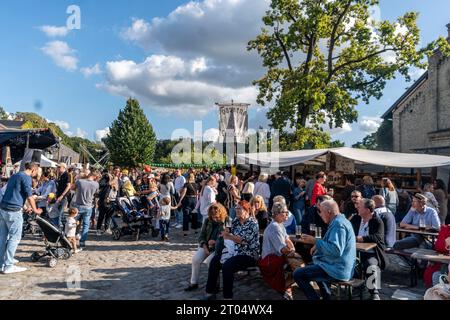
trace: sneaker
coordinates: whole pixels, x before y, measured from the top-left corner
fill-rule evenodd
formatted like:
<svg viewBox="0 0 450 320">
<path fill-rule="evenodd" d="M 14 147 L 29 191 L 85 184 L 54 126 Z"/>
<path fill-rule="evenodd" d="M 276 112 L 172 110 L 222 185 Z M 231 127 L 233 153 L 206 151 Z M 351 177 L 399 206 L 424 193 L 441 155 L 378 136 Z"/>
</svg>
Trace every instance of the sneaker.
<svg viewBox="0 0 450 320">
<path fill-rule="evenodd" d="M 82 249 L 84 248 L 80 248 L 74 251 L 75 255 L 76 254 L 84 250 Z"/>
<path fill-rule="evenodd" d="M 19 263 L 19 260 L 15 259 L 13 259 L 13 264 L 15 264 Z"/>
<path fill-rule="evenodd" d="M 174 227 L 177 229 L 181 229 L 183 227 L 182 224 L 179 224 Z"/>
<path fill-rule="evenodd" d="M 112 235 L 112 233 L 111 229 L 108 228 L 107 231 L 106 229 L 104 233 L 107 235 Z"/>
<path fill-rule="evenodd" d="M 28 270 L 28 269 L 24 267 L 21 267 L 13 265 L 7 267 L 3 270 L 3 274 L 9 274 L 23 272 Z"/>
<path fill-rule="evenodd" d="M 370 299 L 371 300 L 381 300 L 379 295 L 377 294 L 371 294 Z"/>
<path fill-rule="evenodd" d="M 164 241 L 169 242 L 170 241 L 168 236 L 165 236 L 164 239 Z"/>
<path fill-rule="evenodd" d="M 199 288 L 198 284 L 191 284 L 186 288 L 185 287 L 184 291 L 188 292 L 196 290 Z"/>
</svg>

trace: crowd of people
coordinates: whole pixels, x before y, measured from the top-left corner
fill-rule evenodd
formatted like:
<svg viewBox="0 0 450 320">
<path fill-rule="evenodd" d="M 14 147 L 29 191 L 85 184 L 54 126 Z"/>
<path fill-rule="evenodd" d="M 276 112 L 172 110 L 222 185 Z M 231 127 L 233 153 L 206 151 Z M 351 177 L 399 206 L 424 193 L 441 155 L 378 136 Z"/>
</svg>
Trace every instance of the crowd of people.
<svg viewBox="0 0 450 320">
<path fill-rule="evenodd" d="M 27 270 L 17 265 L 14 255 L 21 238 L 23 220 L 22 212 L 38 214 L 65 232 L 72 245 L 74 253 L 80 252 L 86 245 L 89 228 L 95 228 L 98 236 L 111 233 L 111 229 L 116 223 L 113 218 L 112 202 L 121 197 L 136 197 L 149 208 L 157 208 L 156 225 L 163 241 L 168 241 L 171 228 L 181 229 L 184 236 L 194 233 L 198 235 L 198 248 L 192 259 L 192 273 L 187 291 L 199 290 L 199 274 L 202 262 L 208 265 L 205 299 L 215 299 L 220 287 L 219 275 L 222 271 L 224 299 L 232 299 L 235 272 L 258 266 L 265 281 L 285 299 L 293 299 L 292 284 L 296 283 L 308 299 L 327 299 L 331 297 L 329 283 L 335 281 L 348 281 L 358 273 L 369 278 L 367 271 L 373 265 L 383 270 L 389 262 L 385 252 L 428 245 L 421 236 L 415 234 L 398 241 L 396 235 L 397 222 L 401 228 L 418 229 L 424 225 L 438 231 L 447 218 L 448 192 L 442 179 L 424 186 L 422 192 L 410 195 L 406 205 L 399 199 L 404 195 L 389 178 L 383 178 L 378 191 L 370 175 L 359 181 L 349 174 L 344 176 L 344 187 L 339 194 L 327 186 L 327 174 L 321 171 L 313 176 L 297 174 L 292 182 L 286 173 L 279 172 L 273 176 L 266 174 L 232 175 L 230 168 L 215 171 L 190 169 L 162 170 L 111 167 L 102 171 L 72 168 L 61 162 L 56 169 L 42 169 L 34 163 L 26 163 L 24 171 L 14 174 L 0 190 L 0 263 L 4 274 Z M 360 255 L 359 266 L 356 257 L 357 242 L 376 243 L 375 248 Z M 371 299 L 379 300 L 379 288 L 370 288 Z M 302 233 L 299 243 L 292 240 L 290 235 Z M 320 290 L 320 296 L 311 285 L 311 281 L 316 282 Z"/>
</svg>

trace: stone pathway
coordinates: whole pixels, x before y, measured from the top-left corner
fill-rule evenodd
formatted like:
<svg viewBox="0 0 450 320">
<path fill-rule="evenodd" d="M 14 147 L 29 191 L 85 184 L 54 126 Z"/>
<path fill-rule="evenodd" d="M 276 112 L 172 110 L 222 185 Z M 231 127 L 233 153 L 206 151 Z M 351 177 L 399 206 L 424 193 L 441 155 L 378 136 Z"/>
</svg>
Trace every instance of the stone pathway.
<svg viewBox="0 0 450 320">
<path fill-rule="evenodd" d="M 111 236 L 90 234 L 86 250 L 72 257 L 66 261 L 60 260 L 54 269 L 47 267 L 45 258 L 38 262 L 31 262 L 31 254 L 35 251 L 43 250 L 44 246 L 38 236 L 27 235 L 20 244 L 17 255 L 21 265 L 30 268 L 27 272 L 10 275 L 0 275 L 0 299 L 43 299 L 47 300 L 62 299 L 115 299 L 198 300 L 203 296 L 207 275 L 206 265 L 202 266 L 200 281 L 203 285 L 198 291 L 186 293 L 183 289 L 189 284 L 192 256 L 196 249 L 196 235 L 192 234 L 184 238 L 181 231 L 171 229 L 171 243 L 163 242 L 145 235 L 138 243 L 127 236 L 115 242 Z M 267 287 L 257 271 L 250 274 L 237 274 L 235 282 L 235 299 L 256 300 L 280 300 L 280 295 Z M 401 270 L 397 261 L 392 268 L 383 273 L 382 299 L 389 299 L 397 289 L 407 290 L 423 296 L 425 290 L 420 284 L 416 289 L 409 288 L 409 277 L 407 272 Z M 296 288 L 294 294 L 296 299 L 304 299 L 303 294 Z"/>
</svg>

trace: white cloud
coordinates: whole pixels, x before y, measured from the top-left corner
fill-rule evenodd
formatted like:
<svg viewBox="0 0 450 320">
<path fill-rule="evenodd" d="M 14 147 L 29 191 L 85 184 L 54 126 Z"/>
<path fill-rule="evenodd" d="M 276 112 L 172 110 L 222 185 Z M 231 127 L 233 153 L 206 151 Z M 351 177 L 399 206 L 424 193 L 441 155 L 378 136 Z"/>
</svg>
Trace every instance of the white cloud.
<svg viewBox="0 0 450 320">
<path fill-rule="evenodd" d="M 371 117 L 363 116 L 361 120 L 359 120 L 359 129 L 363 132 L 367 134 L 370 134 L 376 132 L 380 126 L 383 120 L 383 119 L 376 117 Z"/>
<path fill-rule="evenodd" d="M 160 17 L 149 20 L 135 18 L 129 27 L 121 33 L 122 38 L 135 43 L 149 52 L 159 52 L 148 56 L 144 62 L 125 60 L 110 61 L 105 66 L 105 82 L 97 86 L 111 93 L 126 97 L 134 96 L 142 100 L 142 104 L 155 110 L 184 117 L 193 117 L 204 116 L 214 108 L 214 103 L 233 100 L 256 105 L 257 89 L 252 85 L 252 81 L 261 77 L 264 73 L 261 60 L 255 51 L 250 52 L 246 50 L 248 42 L 259 34 L 263 25 L 262 17 L 269 6 L 270 0 L 205 0 L 196 2 L 192 1 L 180 6 L 164 17 Z"/>
<path fill-rule="evenodd" d="M 218 129 L 216 128 L 211 128 L 207 130 L 206 130 L 203 135 L 203 140 L 209 142 L 217 142 L 219 138 L 220 133 Z"/>
<path fill-rule="evenodd" d="M 95 133 L 96 141 L 100 141 L 108 135 L 110 131 L 109 127 L 106 127 L 106 128 L 98 130 L 97 129 Z"/>
<path fill-rule="evenodd" d="M 63 121 L 56 120 L 52 122 L 54 123 L 58 126 L 64 131 L 65 131 L 69 130 L 70 126 L 69 123 L 68 123 L 64 121 Z"/>
<path fill-rule="evenodd" d="M 68 71 L 75 71 L 77 68 L 78 60 L 75 56 L 75 51 L 69 47 L 68 43 L 61 41 L 54 41 L 48 42 L 45 46 L 40 49 L 53 60 L 56 65 Z"/>
<path fill-rule="evenodd" d="M 49 37 L 64 37 L 68 34 L 70 30 L 67 27 L 63 26 L 59 27 L 55 26 L 45 25 L 38 28 L 43 32 Z"/>
<path fill-rule="evenodd" d="M 87 78 L 91 77 L 93 75 L 98 75 L 102 73 L 102 71 L 99 63 L 98 63 L 91 67 L 85 67 L 80 69 L 80 72 Z"/>
<path fill-rule="evenodd" d="M 250 85 L 236 88 L 222 84 L 211 83 L 202 78 L 202 73 L 206 72 L 209 68 L 205 59 L 201 58 L 186 60 L 175 56 L 151 55 L 142 64 L 127 60 L 106 62 L 106 82 L 97 86 L 111 93 L 126 97 L 135 96 L 153 109 L 166 114 L 170 112 L 182 117 L 204 116 L 213 108 L 215 102 L 231 100 L 255 103 L 257 93 L 256 88 Z"/>
<path fill-rule="evenodd" d="M 347 133 L 352 131 L 352 127 L 348 123 L 344 123 L 341 128 L 339 127 L 337 127 L 330 129 L 329 126 L 323 126 L 324 131 L 330 133 L 330 134 L 332 137 L 346 133 Z"/>
<path fill-rule="evenodd" d="M 75 137 L 86 138 L 88 134 L 86 134 L 88 133 L 80 128 L 77 128 L 75 133 L 74 135 Z"/>
</svg>

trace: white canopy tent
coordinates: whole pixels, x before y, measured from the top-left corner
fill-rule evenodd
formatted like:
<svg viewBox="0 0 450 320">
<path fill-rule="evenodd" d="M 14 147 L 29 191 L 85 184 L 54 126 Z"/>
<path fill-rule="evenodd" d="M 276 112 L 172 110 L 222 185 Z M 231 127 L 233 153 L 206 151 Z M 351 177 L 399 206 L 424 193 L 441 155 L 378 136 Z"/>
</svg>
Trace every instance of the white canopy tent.
<svg viewBox="0 0 450 320">
<path fill-rule="evenodd" d="M 450 157 L 444 156 L 421 154 L 400 153 L 357 149 L 345 147 L 341 148 L 336 148 L 312 150 L 302 150 L 287 152 L 270 152 L 262 153 L 238 154 L 238 162 L 251 164 L 266 168 L 270 167 L 272 168 L 277 167 L 278 168 L 291 166 L 299 164 L 303 164 L 323 156 L 330 152 L 345 158 L 353 160 L 357 163 L 371 164 L 388 167 L 407 168 L 428 168 L 450 166 Z"/>
<path fill-rule="evenodd" d="M 47 158 L 43 155 L 41 155 L 40 163 L 40 167 L 47 168 L 56 168 L 57 164 L 57 163 Z M 20 168 L 22 160 L 20 161 L 15 164 L 16 166 L 17 164 Z"/>
</svg>

